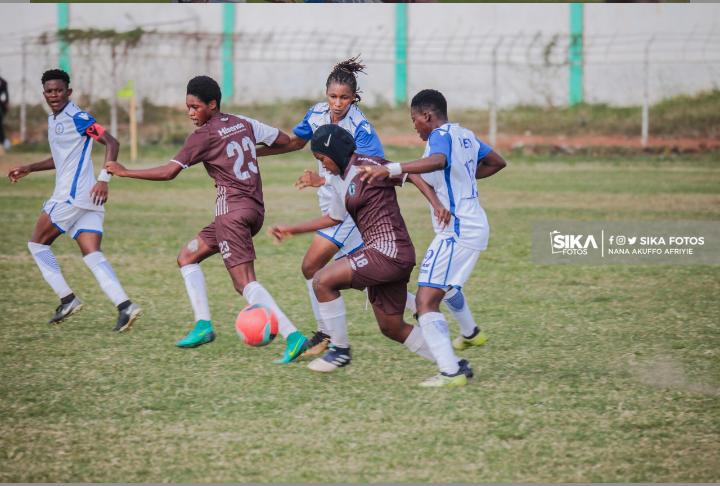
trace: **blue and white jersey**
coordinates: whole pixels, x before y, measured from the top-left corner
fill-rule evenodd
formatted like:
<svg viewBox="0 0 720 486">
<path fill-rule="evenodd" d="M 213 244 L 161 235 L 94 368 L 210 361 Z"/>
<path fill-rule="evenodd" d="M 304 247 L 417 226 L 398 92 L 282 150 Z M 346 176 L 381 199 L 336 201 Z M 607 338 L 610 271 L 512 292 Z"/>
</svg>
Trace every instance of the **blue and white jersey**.
<svg viewBox="0 0 720 486">
<path fill-rule="evenodd" d="M 479 140 L 473 132 L 454 123 L 447 123 L 432 131 L 428 139 L 423 157 L 427 157 L 433 154 L 445 154 L 446 162 L 445 168 L 429 173 L 422 174 L 423 179 L 434 188 L 439 199 L 452 214 L 449 224 L 442 230 L 431 210 L 433 226 L 436 234 L 454 238 L 462 246 L 481 251 L 486 249 L 489 235 L 489 226 L 485 212 L 480 204 L 475 175 L 478 163 L 492 151 L 491 147 Z"/>
<path fill-rule="evenodd" d="M 378 157 L 384 157 L 384 152 L 382 144 L 374 128 L 355 104 L 351 104 L 347 114 L 338 124 L 353 135 L 356 145 L 356 152 L 360 154 Z M 296 136 L 305 140 L 310 140 L 313 134 L 319 127 L 332 123 L 328 102 L 322 102 L 315 105 L 308 110 L 302 121 L 293 128 L 293 132 Z M 318 189 L 319 204 L 323 214 L 328 214 L 332 198 L 329 187 L 323 186 Z M 318 173 L 327 180 L 334 176 L 325 170 L 318 160 Z"/>
<path fill-rule="evenodd" d="M 102 205 L 97 205 L 92 202 L 90 192 L 96 182 L 91 155 L 93 141 L 88 130 L 96 124 L 95 120 L 89 113 L 82 111 L 71 100 L 58 115 L 50 114 L 48 120 L 48 138 L 56 173 L 56 182 L 54 192 L 50 200 L 56 202 L 68 202 L 76 207 L 93 210 L 104 210 Z"/>
</svg>

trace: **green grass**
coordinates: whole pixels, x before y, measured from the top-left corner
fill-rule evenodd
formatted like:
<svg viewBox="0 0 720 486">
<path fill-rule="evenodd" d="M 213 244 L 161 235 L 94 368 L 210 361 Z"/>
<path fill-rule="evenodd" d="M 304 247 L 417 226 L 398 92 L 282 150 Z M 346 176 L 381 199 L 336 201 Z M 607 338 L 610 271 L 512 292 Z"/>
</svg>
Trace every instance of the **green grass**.
<svg viewBox="0 0 720 486">
<path fill-rule="evenodd" d="M 213 184 L 199 166 L 168 183 L 113 180 L 103 248 L 129 294 L 146 310 L 131 334 L 112 334 L 115 314 L 69 238 L 60 238 L 53 248 L 70 284 L 87 305 L 85 310 L 56 328 L 45 324 L 56 303 L 25 247 L 42 202 L 52 191 L 52 174 L 34 174 L 15 186 L 0 182 L 0 216 L 3 220 L 0 301 L 0 482 L 720 482 L 720 268 L 707 266 L 539 266 L 530 261 L 531 222 L 544 219 L 617 220 L 718 219 L 720 215 L 720 164 L 710 156 L 661 159 L 518 159 L 496 177 L 480 181 L 480 193 L 492 225 L 491 243 L 464 289 L 473 313 L 492 339 L 486 347 L 463 352 L 478 373 L 471 386 L 456 390 L 422 390 L 416 384 L 434 373 L 434 367 L 381 335 L 359 292 L 345 292 L 355 360 L 349 368 L 326 377 L 313 374 L 301 364 L 272 365 L 284 346 L 281 339 L 265 348 L 246 348 L 233 333 L 232 321 L 244 302 L 236 293 L 218 256 L 203 263 L 218 340 L 195 350 L 177 350 L 172 344 L 190 328 L 192 315 L 175 259 L 179 247 L 213 218 Z M 310 237 L 296 237 L 279 247 L 262 233 L 256 239 L 258 277 L 302 330 L 309 333 L 314 326 L 299 266 Z M 307 153 L 262 162 L 267 211 L 265 227 L 317 215 L 315 195 L 290 187 L 303 168 L 313 166 Z M 426 206 L 413 187 L 399 189 L 402 209 L 419 255 L 432 238 Z M 41 154 L 15 154 L 2 164 L 39 159 Z M 416 156 L 417 150 L 392 150 L 391 158 Z M 158 151 L 147 159 L 160 162 L 172 154 Z"/>
</svg>

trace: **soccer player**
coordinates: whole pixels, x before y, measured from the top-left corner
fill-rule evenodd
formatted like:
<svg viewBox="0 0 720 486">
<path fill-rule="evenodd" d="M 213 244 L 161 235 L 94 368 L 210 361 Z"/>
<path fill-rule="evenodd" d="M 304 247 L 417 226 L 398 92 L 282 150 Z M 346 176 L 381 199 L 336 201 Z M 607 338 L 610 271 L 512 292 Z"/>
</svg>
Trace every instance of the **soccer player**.
<svg viewBox="0 0 720 486">
<path fill-rule="evenodd" d="M 280 147 L 260 147 L 257 152 L 258 156 L 281 154 L 302 149 L 311 139 L 314 133 L 319 127 L 329 124 L 336 124 L 348 131 L 353 137 L 358 152 L 365 155 L 380 157 L 384 156 L 383 147 L 377 133 L 357 105 L 360 100 L 356 74 L 364 71 L 365 66 L 355 57 L 341 62 L 334 66 L 326 81 L 326 93 L 327 101 L 318 103 L 311 107 L 300 122 L 295 126 L 288 145 Z M 305 278 L 312 309 L 317 323 L 317 330 L 312 337 L 303 358 L 312 358 L 323 354 L 329 342 L 329 335 L 320 314 L 312 283 L 315 274 L 334 258 L 338 259 L 354 253 L 362 246 L 363 242 L 352 218 L 349 216 L 331 227 L 318 230 L 303 259 L 302 272 Z M 310 186 L 318 187 L 318 195 L 321 212 L 327 214 L 332 200 L 331 187 L 322 184 L 331 176 L 318 159 L 319 181 L 315 172 L 306 171 L 296 185 L 300 188 Z M 409 293 L 407 303 L 411 312 L 415 312 L 414 295 Z"/>
<path fill-rule="evenodd" d="M 256 159 L 256 145 L 281 146 L 288 143 L 289 137 L 279 130 L 252 119 L 220 112 L 221 92 L 216 81 L 206 76 L 197 76 L 187 83 L 186 102 L 189 117 L 198 128 L 189 136 L 176 156 L 165 165 L 147 169 L 130 170 L 117 163 L 108 164 L 108 171 L 118 176 L 157 181 L 173 180 L 183 169 L 202 162 L 209 176 L 214 180 L 217 192 L 214 221 L 204 228 L 181 249 L 177 259 L 194 313 L 196 327 L 175 345 L 182 348 L 196 347 L 214 340 L 215 336 L 211 321 L 204 276 L 199 264 L 208 257 L 220 253 L 236 290 L 251 304 L 262 304 L 272 309 L 278 317 L 280 334 L 288 341 L 283 357 L 275 362 L 287 363 L 298 357 L 305 349 L 307 341 L 282 311 L 268 291 L 256 279 L 254 267 L 255 253 L 252 238 L 261 229 L 264 218 L 264 208 L 261 178 Z"/>
<path fill-rule="evenodd" d="M 309 221 L 292 225 L 279 225 L 272 228 L 272 234 L 280 241 L 290 235 L 313 231 L 336 224 L 349 214 L 356 223 L 365 244 L 362 249 L 346 258 L 340 259 L 318 271 L 312 281 L 321 317 L 331 335 L 331 345 L 322 357 L 316 359 L 309 364 L 311 371 L 330 372 L 351 364 L 351 354 L 347 330 L 344 302 L 339 290 L 350 288 L 367 290 L 380 329 L 387 337 L 403 344 L 412 351 L 428 359 L 433 359 L 421 329 L 403 322 L 403 313 L 407 296 L 407 283 L 415 263 L 415 252 L 397 201 L 395 186 L 402 184 L 404 178 L 391 178 L 372 185 L 360 181 L 363 167 L 384 164 L 384 159 L 357 153 L 352 135 L 337 125 L 321 126 L 313 135 L 311 146 L 314 156 L 321 161 L 327 171 L 338 176 L 332 179 L 332 198 L 326 215 Z M 464 373 L 473 376 L 467 362 L 455 363 Z"/>
<path fill-rule="evenodd" d="M 450 224 L 443 228 L 433 216 L 433 224 L 436 235 L 425 255 L 419 271 L 417 301 L 419 323 L 441 372 L 426 382 L 426 386 L 453 386 L 465 384 L 466 380 L 452 348 L 460 350 L 485 344 L 487 337 L 476 324 L 461 290 L 475 265 L 481 252 L 486 249 L 489 236 L 489 227 L 486 215 L 479 201 L 476 180 L 491 176 L 506 166 L 506 161 L 467 129 L 448 121 L 446 100 L 439 91 L 429 89 L 418 92 L 411 102 L 411 118 L 421 139 L 427 142 L 423 158 L 412 162 L 363 167 L 363 180 L 373 183 L 402 174 L 422 174 L 422 178 L 433 187 L 439 197 L 450 209 L 452 216 Z M 446 319 L 438 308 L 443 299 L 460 324 L 461 334 L 451 344 Z"/>
<path fill-rule="evenodd" d="M 7 175 L 12 183 L 33 172 L 56 169 L 55 191 L 44 205 L 29 243 L 28 248 L 45 279 L 61 301 L 49 323 L 56 324 L 82 309 L 83 303 L 74 293 L 65 280 L 51 248 L 56 238 L 66 232 L 76 240 L 86 264 L 90 269 L 104 292 L 117 308 L 119 313 L 114 331 L 121 332 L 129 330 L 142 311 L 138 306 L 130 301 L 112 268 L 100 248 L 103 233 L 104 205 L 108 196 L 109 174 L 103 168 L 96 182 L 91 155 L 93 140 L 105 145 L 105 164 L 116 160 L 120 144 L 88 113 L 83 111 L 69 99 L 72 93 L 69 74 L 61 70 L 54 69 L 45 72 L 42 76 L 43 95 L 52 112 L 48 119 L 48 138 L 52 155 L 48 158 L 33 164 L 12 168 Z"/>
</svg>

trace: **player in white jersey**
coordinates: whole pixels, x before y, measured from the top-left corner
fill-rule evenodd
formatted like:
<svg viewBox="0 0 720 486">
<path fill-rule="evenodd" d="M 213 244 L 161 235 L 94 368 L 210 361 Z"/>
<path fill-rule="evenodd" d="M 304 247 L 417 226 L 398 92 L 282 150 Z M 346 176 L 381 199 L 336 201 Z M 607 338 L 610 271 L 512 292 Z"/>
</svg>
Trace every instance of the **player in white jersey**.
<svg viewBox="0 0 720 486">
<path fill-rule="evenodd" d="M 43 95 L 52 112 L 48 119 L 48 138 L 52 156 L 38 163 L 12 168 L 7 176 L 13 183 L 32 172 L 56 169 L 55 189 L 50 199 L 45 202 L 28 247 L 43 276 L 61 301 L 49 323 L 58 323 L 82 309 L 83 303 L 74 293 L 65 280 L 50 246 L 60 234 L 67 233 L 77 242 L 83 256 L 83 260 L 93 273 L 103 291 L 118 309 L 118 317 L 114 330 L 120 332 L 128 330 L 141 313 L 141 309 L 130 301 L 112 268 L 100 249 L 103 231 L 104 209 L 103 204 L 107 201 L 109 174 L 103 169 L 96 182 L 91 155 L 93 139 L 106 146 L 105 162 L 116 161 L 120 144 L 88 113 L 81 110 L 69 99 L 72 92 L 69 75 L 62 70 L 54 69 L 45 72 L 42 77 Z"/>
<path fill-rule="evenodd" d="M 382 144 L 374 128 L 356 104 L 361 100 L 357 84 L 356 73 L 364 71 L 365 66 L 355 57 L 336 64 L 326 81 L 326 102 L 318 103 L 310 108 L 302 120 L 295 126 L 289 146 L 280 148 L 261 147 L 257 148 L 257 156 L 275 155 L 302 149 L 311 139 L 314 133 L 319 127 L 329 124 L 336 124 L 348 131 L 353 137 L 358 153 L 371 156 L 384 157 Z M 312 358 L 322 355 L 326 349 L 330 339 L 321 317 L 312 285 L 314 275 L 334 258 L 337 259 L 353 253 L 363 246 L 363 241 L 353 219 L 348 215 L 340 224 L 317 231 L 304 257 L 302 264 L 302 271 L 305 278 L 312 309 L 317 322 L 317 331 L 311 339 L 303 358 Z M 320 186 L 318 190 L 319 205 L 323 216 L 328 214 L 333 198 L 330 184 L 322 185 L 334 175 L 328 173 L 318 159 L 318 172 L 306 171 L 296 184 L 298 188 Z M 408 293 L 407 308 L 415 312 L 415 298 L 413 294 Z"/>
<path fill-rule="evenodd" d="M 459 350 L 484 344 L 487 340 L 474 321 L 461 290 L 475 265 L 480 254 L 488 245 L 489 227 L 486 215 L 479 201 L 476 179 L 489 177 L 505 167 L 506 161 L 467 129 L 448 121 L 446 99 L 437 90 L 422 90 L 411 101 L 411 118 L 421 139 L 427 142 L 423 158 L 416 161 L 364 168 L 367 181 L 405 173 L 420 174 L 435 190 L 439 199 L 449 208 L 452 215 L 449 225 L 443 226 L 433 217 L 433 224 L 436 234 L 421 264 L 418 280 L 417 306 L 419 323 L 441 373 L 426 381 L 425 386 L 455 386 L 464 384 L 465 380 L 453 348 Z M 444 300 L 460 324 L 461 336 L 451 343 L 445 319 L 438 306 Z"/>
</svg>

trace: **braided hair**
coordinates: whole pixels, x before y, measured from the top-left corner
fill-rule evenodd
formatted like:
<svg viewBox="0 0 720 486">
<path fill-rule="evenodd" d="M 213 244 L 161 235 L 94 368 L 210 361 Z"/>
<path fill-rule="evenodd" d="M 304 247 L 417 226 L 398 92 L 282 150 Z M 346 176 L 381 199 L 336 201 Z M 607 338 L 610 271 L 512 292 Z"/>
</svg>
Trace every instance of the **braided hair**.
<svg viewBox="0 0 720 486">
<path fill-rule="evenodd" d="M 355 97 L 352 103 L 356 103 L 361 100 L 360 91 L 357 86 L 357 82 L 356 73 L 360 72 L 364 73 L 365 66 L 360 59 L 359 60 L 359 55 L 336 64 L 327 79 L 326 84 L 326 88 L 327 90 L 332 83 L 335 83 L 349 86 Z"/>
</svg>

